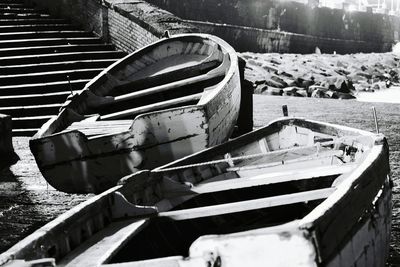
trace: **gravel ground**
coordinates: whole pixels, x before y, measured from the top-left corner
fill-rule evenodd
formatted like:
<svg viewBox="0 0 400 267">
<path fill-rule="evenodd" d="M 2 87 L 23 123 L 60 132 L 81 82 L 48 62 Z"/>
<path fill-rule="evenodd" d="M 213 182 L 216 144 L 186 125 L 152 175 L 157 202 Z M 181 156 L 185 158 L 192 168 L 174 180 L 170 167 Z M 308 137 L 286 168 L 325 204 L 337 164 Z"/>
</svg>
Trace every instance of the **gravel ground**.
<svg viewBox="0 0 400 267">
<path fill-rule="evenodd" d="M 400 167 L 400 123 L 400 105 L 396 104 L 359 102 L 352 100 L 342 100 L 254 95 L 254 127 L 260 127 L 282 115 L 281 105 L 288 105 L 289 115 L 318 120 L 345 125 L 371 131 L 375 130 L 371 107 L 375 106 L 378 113 L 380 131 L 387 136 L 391 150 L 390 159 L 392 174 L 395 185 L 393 192 L 393 225 L 391 247 L 391 253 L 388 266 L 400 266 L 400 181 L 399 177 Z M 39 171 L 29 150 L 27 137 L 15 137 L 14 142 L 14 147 L 21 160 L 11 168 L 0 173 L 0 241 L 0 252 L 5 250 L 41 226 L 72 207 L 90 197 L 90 195 L 72 195 L 59 192 L 48 186 Z"/>
</svg>

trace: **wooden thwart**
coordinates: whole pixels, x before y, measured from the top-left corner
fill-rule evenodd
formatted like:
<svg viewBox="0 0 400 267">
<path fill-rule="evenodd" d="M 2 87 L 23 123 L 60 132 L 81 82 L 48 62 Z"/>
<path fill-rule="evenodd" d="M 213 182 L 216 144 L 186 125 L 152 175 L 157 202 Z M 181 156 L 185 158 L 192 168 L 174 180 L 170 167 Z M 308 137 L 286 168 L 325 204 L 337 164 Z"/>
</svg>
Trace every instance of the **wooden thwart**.
<svg viewBox="0 0 400 267">
<path fill-rule="evenodd" d="M 168 217 L 175 220 L 184 220 L 204 217 L 215 216 L 225 214 L 248 211 L 253 210 L 286 205 L 322 199 L 329 197 L 335 190 L 335 188 L 326 188 L 322 189 L 308 191 L 297 193 L 282 195 L 251 200 L 203 207 L 181 210 L 165 212 L 160 212 L 159 217 Z"/>
<path fill-rule="evenodd" d="M 304 162 L 312 160 L 316 160 L 321 159 L 332 157 L 338 157 L 342 156 L 344 152 L 341 150 L 327 150 L 323 152 L 318 152 L 313 154 L 302 156 L 301 156 L 297 158 L 286 160 L 282 160 L 278 159 L 275 161 L 258 164 L 249 164 L 244 166 L 232 167 L 227 168 L 226 171 L 234 171 L 251 170 L 272 167 L 282 165 L 282 166 L 292 164 L 290 163 Z"/>
<path fill-rule="evenodd" d="M 237 189 L 256 186 L 280 183 L 298 180 L 302 180 L 335 175 L 340 175 L 354 170 L 357 166 L 356 164 L 345 164 L 343 165 L 333 165 L 317 167 L 295 170 L 280 172 L 266 173 L 252 177 L 246 177 L 217 181 L 207 183 L 207 182 L 198 185 L 191 189 L 193 191 L 200 194 Z"/>
<path fill-rule="evenodd" d="M 293 158 L 298 159 L 307 159 L 311 156 L 322 156 L 326 155 L 325 152 L 329 153 L 333 150 L 327 150 L 326 148 L 323 148 L 323 144 L 315 144 L 317 145 L 297 147 L 268 152 L 264 152 L 255 154 L 244 155 L 219 159 L 203 162 L 190 164 L 167 168 L 164 168 L 160 170 L 153 170 L 156 172 L 161 172 L 174 171 L 183 169 L 187 169 L 196 167 L 201 166 L 213 165 L 221 163 L 228 163 L 233 164 L 236 162 L 253 159 L 259 158 L 268 163 L 263 164 L 272 164 L 272 166 L 281 165 L 283 159 Z M 344 152 L 341 150 L 334 150 L 336 152 L 331 152 L 335 155 L 339 154 Z M 243 162 L 244 167 L 231 167 L 234 168 L 243 168 L 247 166 Z M 322 151 L 317 147 L 322 146 Z M 333 142 L 326 142 L 330 144 Z"/>
<path fill-rule="evenodd" d="M 170 100 L 160 102 L 135 108 L 130 109 L 105 115 L 101 116 L 100 119 L 103 120 L 111 120 L 123 118 L 129 116 L 133 116 L 147 112 L 155 111 L 161 109 L 167 108 L 173 106 L 182 104 L 193 101 L 199 101 L 203 93 L 198 93 L 196 94 L 195 94 Z"/>
<path fill-rule="evenodd" d="M 118 120 L 112 121 L 114 120 L 104 121 L 89 121 L 83 120 L 83 121 L 72 123 L 65 131 L 77 130 L 81 132 L 87 136 L 101 135 L 114 133 L 128 131 L 132 124 L 132 120 Z"/>
<path fill-rule="evenodd" d="M 132 219 L 113 223 L 106 228 L 99 232 L 65 257 L 62 262 L 57 263 L 61 266 L 93 266 L 93 263 L 101 264 L 111 256 L 119 247 L 123 246 L 127 238 L 136 232 L 145 221 L 143 220 Z"/>
<path fill-rule="evenodd" d="M 170 83 L 157 86 L 150 88 L 137 91 L 117 96 L 113 98 L 104 98 L 105 101 L 92 102 L 93 106 L 90 108 L 98 108 L 112 104 L 114 104 L 129 100 L 132 100 L 141 97 L 172 90 L 179 89 L 184 86 L 192 85 L 201 82 L 213 79 L 214 78 L 221 77 L 225 73 L 217 72 L 212 72 L 214 73 L 209 73 L 194 77 L 182 80 L 176 81 Z"/>
<path fill-rule="evenodd" d="M 131 88 L 142 87 L 144 85 L 157 86 L 162 85 L 166 83 L 172 83 L 177 81 L 186 79 L 198 76 L 204 73 L 204 71 L 216 68 L 221 62 L 219 54 L 223 52 L 217 48 L 219 46 L 213 46 L 213 52 L 206 58 L 199 63 L 193 64 L 189 66 L 187 64 L 183 66 L 181 65 L 178 67 L 175 66 L 173 70 L 166 72 L 159 73 L 155 75 L 124 83 L 125 84 L 120 84 L 117 90 L 122 92 L 122 93 L 127 91 L 131 92 Z"/>
</svg>

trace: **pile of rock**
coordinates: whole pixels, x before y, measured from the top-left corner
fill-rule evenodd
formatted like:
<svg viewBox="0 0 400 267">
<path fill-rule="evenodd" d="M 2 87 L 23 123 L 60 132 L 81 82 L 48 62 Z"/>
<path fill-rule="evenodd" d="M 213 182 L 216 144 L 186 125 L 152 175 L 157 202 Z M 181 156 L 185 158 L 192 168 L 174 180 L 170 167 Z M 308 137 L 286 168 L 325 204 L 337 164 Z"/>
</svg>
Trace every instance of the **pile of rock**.
<svg viewBox="0 0 400 267">
<path fill-rule="evenodd" d="M 246 62 L 245 78 L 253 83 L 254 93 L 261 94 L 327 98 L 348 99 L 354 98 L 358 91 L 372 91 L 384 89 L 399 83 L 400 63 L 400 57 L 392 53 L 353 54 L 349 55 L 321 54 L 310 54 L 306 55 L 292 54 L 260 54 L 247 52 L 240 55 Z"/>
</svg>

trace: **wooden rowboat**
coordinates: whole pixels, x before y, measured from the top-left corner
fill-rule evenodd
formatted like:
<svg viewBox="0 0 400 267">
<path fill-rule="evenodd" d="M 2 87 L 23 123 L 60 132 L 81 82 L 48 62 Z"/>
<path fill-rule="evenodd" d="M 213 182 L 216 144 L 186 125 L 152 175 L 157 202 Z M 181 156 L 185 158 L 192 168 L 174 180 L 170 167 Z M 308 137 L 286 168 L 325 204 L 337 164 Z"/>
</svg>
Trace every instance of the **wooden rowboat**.
<svg viewBox="0 0 400 267">
<path fill-rule="evenodd" d="M 47 122 L 30 141 L 30 148 L 45 179 L 58 190 L 75 193 L 100 192 L 115 185 L 120 178 L 142 169 L 151 169 L 203 149 L 226 141 L 233 131 L 238 115 L 240 103 L 240 82 L 237 56 L 232 47 L 222 40 L 214 36 L 202 34 L 184 34 L 158 41 L 120 60 L 106 69 L 86 85 L 80 93 L 73 96 L 66 102 L 57 116 Z"/>
<path fill-rule="evenodd" d="M 384 266 L 387 255 L 391 223 L 391 191 L 388 158 L 388 144 L 383 136 L 350 128 L 300 119 L 292 118 L 274 121 L 270 125 L 213 148 L 200 152 L 151 171 L 142 171 L 122 179 L 119 185 L 79 205 L 18 243 L 0 256 L 0 265 L 5 263 L 14 264 L 32 260 L 49 262 L 54 261 L 63 266 L 103 266 L 114 267 L 137 266 L 347 266 Z"/>
</svg>

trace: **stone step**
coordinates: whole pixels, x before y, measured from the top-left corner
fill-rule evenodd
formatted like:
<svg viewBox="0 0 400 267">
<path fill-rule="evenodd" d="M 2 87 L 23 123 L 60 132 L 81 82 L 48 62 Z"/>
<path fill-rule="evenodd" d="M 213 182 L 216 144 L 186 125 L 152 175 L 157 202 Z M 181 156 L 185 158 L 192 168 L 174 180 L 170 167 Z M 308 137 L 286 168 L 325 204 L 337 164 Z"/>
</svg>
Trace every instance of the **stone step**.
<svg viewBox="0 0 400 267">
<path fill-rule="evenodd" d="M 70 24 L 64 24 L 66 23 L 62 24 L 29 24 L 9 25 L 0 25 L 0 33 L 22 32 L 43 31 L 68 31 L 75 30 L 78 28 L 74 25 Z"/>
<path fill-rule="evenodd" d="M 84 37 L 90 37 L 94 36 L 90 32 L 77 30 L 65 31 L 59 30 L 61 31 L 34 31 L 20 32 L 0 33 L 0 40 L 12 40 L 25 39 L 36 38 L 34 39 L 41 38 L 63 38 Z"/>
<path fill-rule="evenodd" d="M 10 107 L 23 106 L 36 105 L 55 104 L 59 104 L 64 103 L 67 98 L 71 93 L 70 91 L 65 91 L 61 92 L 52 93 L 38 94 L 15 95 L 9 96 L 0 96 L 0 107 Z"/>
<path fill-rule="evenodd" d="M 108 44 L 72 44 L 70 45 L 66 45 L 44 46 L 25 47 L 11 48 L 0 48 L 0 57 L 14 56 L 33 55 L 47 54 L 56 53 L 77 52 L 92 51 L 100 51 L 113 50 L 115 46 Z"/>
<path fill-rule="evenodd" d="M 36 73 L 32 73 L 9 75 L 0 75 L 0 85 L 16 85 L 21 84 L 21 80 L 25 83 L 40 83 L 53 82 L 67 80 L 67 75 L 71 80 L 86 79 L 90 79 L 94 77 L 104 69 L 102 68 L 98 68 L 94 69 L 82 69 L 59 71 L 42 72 Z"/>
<path fill-rule="evenodd" d="M 0 13 L 15 13 L 19 14 L 28 13 L 43 13 L 44 10 L 36 9 L 32 7 L 24 6 L 18 6 L 4 5 L 0 5 Z"/>
<path fill-rule="evenodd" d="M 19 74 L 27 73 L 33 69 L 37 72 L 43 72 L 65 70 L 81 69 L 100 68 L 105 68 L 116 61 L 118 59 L 100 59 L 96 60 L 86 60 L 74 61 L 58 62 L 46 63 L 32 64 L 18 65 L 4 66 L 0 66 L 0 75 L 4 75 Z M 0 94 L 2 92 L 0 88 Z"/>
<path fill-rule="evenodd" d="M 29 1 L 17 0 L 0 0 L 0 113 L 8 114 L 13 117 L 13 134 L 18 136 L 27 135 L 32 136 L 49 119 L 57 114 L 60 108 L 72 91 L 75 93 L 84 88 L 85 84 L 102 70 L 120 58 L 124 57 L 126 53 L 119 51 L 114 51 L 114 46 L 105 43 L 91 32 L 81 30 L 68 20 L 54 17 L 48 14 L 46 10 L 35 8 Z"/>
<path fill-rule="evenodd" d="M 13 1 L 8 3 L 6 2 L 0 2 L 0 7 L 31 7 L 31 6 L 26 4 L 22 2 Z"/>
<path fill-rule="evenodd" d="M 23 18 L 50 18 L 52 17 L 48 14 L 44 13 L 7 13 L 0 13 L 0 19 L 6 19 Z"/>
<path fill-rule="evenodd" d="M 28 117 L 12 118 L 12 127 L 15 128 L 19 129 L 24 128 L 39 128 L 53 116 L 51 115 L 45 115 L 43 116 L 32 116 Z"/>
<path fill-rule="evenodd" d="M 22 128 L 18 129 L 14 128 L 12 131 L 13 136 L 32 136 L 41 128 Z"/>
<path fill-rule="evenodd" d="M 41 46 L 67 45 L 70 44 L 99 44 L 104 42 L 98 37 L 74 37 L 72 38 L 35 38 L 27 39 L 5 40 L 0 40 L 0 48 L 26 47 Z"/>
<path fill-rule="evenodd" d="M 127 54 L 121 51 L 89 51 L 87 52 L 78 52 L 62 53 L 58 53 L 35 55 L 16 56 L 4 57 L 0 57 L 0 66 L 13 65 L 31 64 L 40 63 L 45 63 L 61 61 L 73 61 L 77 60 L 100 59 L 106 59 L 121 58 Z"/>
<path fill-rule="evenodd" d="M 0 0 L 0 3 L 21 3 L 22 4 L 26 2 L 23 0 Z"/>
<path fill-rule="evenodd" d="M 24 117 L 35 115 L 35 116 L 52 115 L 57 114 L 62 105 L 57 103 L 56 104 L 34 105 L 20 106 L 4 107 L 0 107 L 0 113 L 9 115 L 13 117 L 13 118 Z"/>
<path fill-rule="evenodd" d="M 69 20 L 56 18 L 50 18 L 47 17 L 43 18 L 14 18 L 4 19 L 0 19 L 0 25 L 15 25 L 34 24 L 64 24 L 69 23 Z"/>
<path fill-rule="evenodd" d="M 81 79 L 79 80 L 71 80 L 70 83 L 66 80 L 53 82 L 49 83 L 22 84 L 7 86 L 0 86 L 0 96 L 6 96 L 30 94 L 39 94 L 54 93 L 68 91 L 72 90 L 77 91 L 81 90 L 90 79 Z"/>
<path fill-rule="evenodd" d="M 6 6 L 14 7 L 25 6 L 29 6 L 29 4 L 28 4 L 24 1 L 17 0 L 15 1 L 11 0 L 9 1 L 5 1 L 1 0 L 0 3 L 1 5 Z"/>
<path fill-rule="evenodd" d="M 0 3 L 0 8 L 28 8 L 34 8 L 32 7 L 34 6 L 25 4 L 19 3 Z"/>
</svg>

